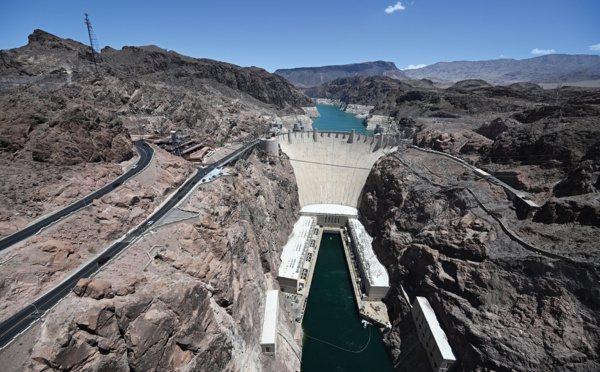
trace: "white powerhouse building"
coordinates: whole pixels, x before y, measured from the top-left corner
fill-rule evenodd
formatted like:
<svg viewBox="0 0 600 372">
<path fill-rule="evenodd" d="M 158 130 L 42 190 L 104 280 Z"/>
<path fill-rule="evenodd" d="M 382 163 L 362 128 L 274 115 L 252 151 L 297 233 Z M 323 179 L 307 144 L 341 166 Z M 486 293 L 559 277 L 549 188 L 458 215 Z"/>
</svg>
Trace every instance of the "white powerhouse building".
<svg viewBox="0 0 600 372">
<path fill-rule="evenodd" d="M 384 266 L 379 261 L 372 248 L 372 237 L 369 236 L 361 222 L 354 218 L 348 219 L 348 227 L 352 242 L 352 246 L 354 253 L 357 257 L 358 264 L 364 283 L 366 296 L 365 300 L 372 301 L 381 301 L 385 296 L 389 289 L 389 276 Z"/>
<path fill-rule="evenodd" d="M 278 290 L 268 290 L 266 295 L 265 312 L 263 323 L 263 326 L 261 338 L 261 346 L 262 352 L 268 355 L 275 355 L 276 351 L 277 327 L 277 323 L 279 304 L 278 305 L 279 295 Z"/>
<path fill-rule="evenodd" d="M 455 363 L 456 359 L 449 344 L 446 334 L 442 329 L 438 321 L 434 311 L 427 299 L 423 297 L 416 297 L 415 301 L 412 308 L 412 316 L 416 326 L 419 339 L 425 350 L 429 359 L 432 368 L 434 372 L 445 372 Z"/>
<path fill-rule="evenodd" d="M 313 256 L 316 243 L 315 234 L 316 218 L 309 216 L 301 216 L 294 226 L 292 233 L 283 249 L 281 257 L 281 263 L 278 273 L 278 281 L 282 289 L 287 292 L 296 293 L 303 290 Z"/>
</svg>

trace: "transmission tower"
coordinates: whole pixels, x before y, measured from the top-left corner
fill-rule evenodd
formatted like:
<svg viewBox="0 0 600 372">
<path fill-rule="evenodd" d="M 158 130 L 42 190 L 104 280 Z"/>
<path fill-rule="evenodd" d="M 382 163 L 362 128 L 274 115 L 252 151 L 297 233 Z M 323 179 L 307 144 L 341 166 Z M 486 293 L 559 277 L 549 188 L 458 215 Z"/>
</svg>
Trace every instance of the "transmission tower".
<svg viewBox="0 0 600 372">
<path fill-rule="evenodd" d="M 173 130 L 171 132 L 171 136 L 172 154 L 175 155 L 179 156 L 183 156 L 182 152 L 181 151 L 181 144 L 185 142 L 186 140 L 181 136 L 183 136 L 187 135 L 185 134 L 187 133 L 179 131 Z"/>
<path fill-rule="evenodd" d="M 98 65 L 101 64 L 102 60 L 101 61 L 100 51 L 98 47 L 98 43 L 96 38 L 92 27 L 91 22 L 87 13 L 85 13 L 85 23 L 87 26 L 90 41 L 90 45 L 92 50 L 92 56 L 96 71 L 98 74 Z"/>
</svg>

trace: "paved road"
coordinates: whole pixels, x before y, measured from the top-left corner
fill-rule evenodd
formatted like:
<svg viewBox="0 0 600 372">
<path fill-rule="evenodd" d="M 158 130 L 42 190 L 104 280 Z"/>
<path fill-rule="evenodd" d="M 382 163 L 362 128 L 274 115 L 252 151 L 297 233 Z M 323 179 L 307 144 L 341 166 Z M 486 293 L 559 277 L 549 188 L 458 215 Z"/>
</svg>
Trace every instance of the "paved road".
<svg viewBox="0 0 600 372">
<path fill-rule="evenodd" d="M 94 199 L 98 199 L 114 190 L 124 182 L 138 173 L 151 161 L 153 153 L 153 149 L 140 143 L 134 143 L 138 150 L 140 157 L 137 166 L 100 189 L 80 200 L 56 212 L 51 215 L 28 226 L 0 240 L 0 251 L 5 249 L 34 235 L 43 228 L 50 225 L 73 212 L 90 205 Z"/>
<path fill-rule="evenodd" d="M 141 225 L 130 233 L 124 240 L 113 245 L 93 261 L 84 266 L 63 282 L 49 292 L 33 302 L 41 314 L 53 306 L 62 298 L 70 292 L 79 279 L 89 277 L 100 268 L 98 261 L 106 257 L 114 257 L 132 242 L 136 240 L 148 230 L 157 221 L 168 213 L 191 188 L 196 187 L 196 185 L 205 175 L 218 167 L 223 166 L 235 160 L 258 143 L 258 139 L 247 144 L 235 152 L 222 159 L 218 162 L 210 165 L 204 169 L 200 169 L 198 173 L 191 179 L 166 203 L 155 213 L 147 219 L 149 222 Z M 0 324 L 0 348 L 2 348 L 40 316 L 36 314 L 36 307 L 29 305 L 5 321 Z M 136 169 L 144 168 L 140 164 Z M 146 150 L 150 149 L 143 147 Z"/>
</svg>

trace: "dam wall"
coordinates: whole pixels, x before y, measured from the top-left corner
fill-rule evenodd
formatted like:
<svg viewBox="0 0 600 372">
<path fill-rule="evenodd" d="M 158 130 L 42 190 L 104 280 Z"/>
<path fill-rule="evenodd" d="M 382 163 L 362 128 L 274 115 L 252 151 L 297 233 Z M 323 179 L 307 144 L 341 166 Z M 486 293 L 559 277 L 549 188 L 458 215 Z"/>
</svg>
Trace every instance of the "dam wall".
<svg viewBox="0 0 600 372">
<path fill-rule="evenodd" d="M 395 137 L 379 134 L 368 134 L 349 132 L 320 132 L 314 130 L 310 132 L 290 132 L 278 136 L 280 148 L 290 159 L 295 174 L 298 187 L 300 203 L 302 207 L 317 204 L 335 204 L 356 208 L 360 194 L 372 167 L 379 157 L 396 150 L 399 140 Z"/>
</svg>

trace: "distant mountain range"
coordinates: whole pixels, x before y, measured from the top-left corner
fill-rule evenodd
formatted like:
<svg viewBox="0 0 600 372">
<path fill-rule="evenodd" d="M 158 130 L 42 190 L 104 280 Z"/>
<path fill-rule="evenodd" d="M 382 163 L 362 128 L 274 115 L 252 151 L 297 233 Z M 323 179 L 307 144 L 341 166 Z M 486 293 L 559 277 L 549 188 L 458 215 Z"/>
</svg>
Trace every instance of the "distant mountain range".
<svg viewBox="0 0 600 372">
<path fill-rule="evenodd" d="M 386 76 L 402 80 L 409 78 L 400 70 L 399 70 L 393 62 L 377 61 L 343 65 L 336 65 L 317 67 L 306 67 L 290 69 L 277 69 L 274 73 L 285 78 L 299 88 L 307 88 L 317 86 L 336 79 L 345 77 L 362 76 Z"/>
<path fill-rule="evenodd" d="M 408 76 L 414 79 L 428 78 L 437 81 L 454 82 L 469 79 L 481 79 L 495 85 L 503 85 L 525 81 L 539 83 L 556 83 L 577 82 L 593 80 L 600 80 L 600 55 L 575 55 L 553 54 L 523 60 L 507 59 L 502 59 L 482 61 L 467 61 L 441 62 L 418 69 L 402 71 Z"/>
<path fill-rule="evenodd" d="M 418 69 L 404 70 L 399 70 L 394 63 L 381 61 L 332 66 L 295 68 L 275 71 L 275 73 L 287 79 L 299 88 L 305 88 L 317 86 L 341 77 L 364 76 L 386 76 L 402 80 L 409 79 L 430 79 L 438 86 L 442 87 L 451 85 L 456 82 L 469 79 L 480 79 L 494 85 L 507 85 L 518 82 L 533 82 L 541 85 L 564 84 L 591 86 L 600 86 L 600 55 L 575 55 L 553 54 L 523 60 L 507 59 L 501 59 L 481 61 L 467 61 L 441 62 Z"/>
</svg>

